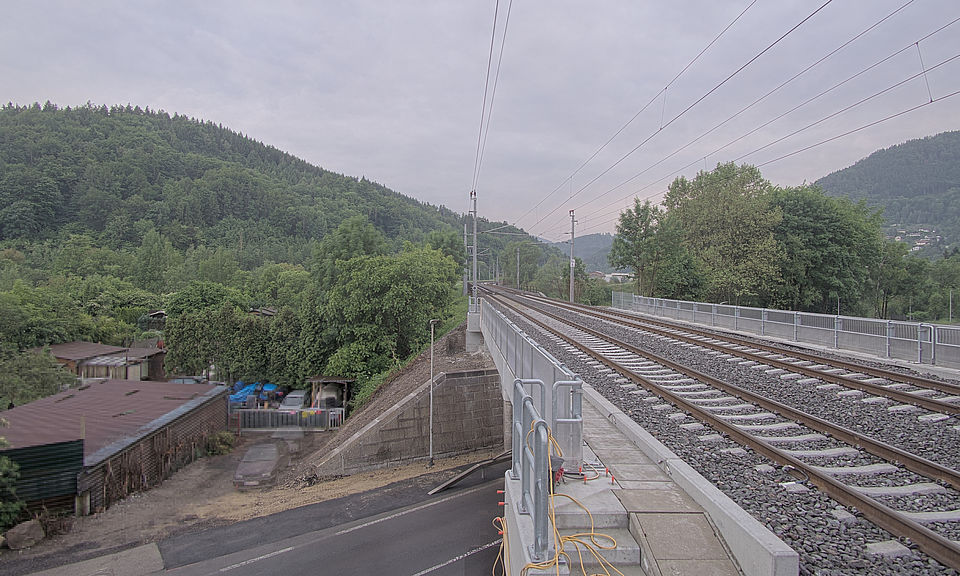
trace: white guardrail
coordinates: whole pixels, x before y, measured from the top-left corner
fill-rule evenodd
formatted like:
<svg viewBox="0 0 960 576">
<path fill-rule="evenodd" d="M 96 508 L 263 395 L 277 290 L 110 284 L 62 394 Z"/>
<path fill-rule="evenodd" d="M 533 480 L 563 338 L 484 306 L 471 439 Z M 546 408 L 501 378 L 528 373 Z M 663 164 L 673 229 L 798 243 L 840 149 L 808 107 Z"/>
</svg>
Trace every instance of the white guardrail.
<svg viewBox="0 0 960 576">
<path fill-rule="evenodd" d="M 735 330 L 802 343 L 871 354 L 880 357 L 960 369 L 960 327 L 925 323 L 918 323 L 810 313 L 644 297 L 629 293 L 612 292 L 612 307 L 704 325 Z"/>
</svg>

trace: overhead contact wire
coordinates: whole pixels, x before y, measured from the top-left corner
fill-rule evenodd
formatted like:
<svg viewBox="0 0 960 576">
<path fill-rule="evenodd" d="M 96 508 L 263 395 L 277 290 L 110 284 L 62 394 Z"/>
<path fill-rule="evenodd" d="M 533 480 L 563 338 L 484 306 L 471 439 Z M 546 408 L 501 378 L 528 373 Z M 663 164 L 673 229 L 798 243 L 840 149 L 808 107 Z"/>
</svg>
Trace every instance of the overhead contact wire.
<svg viewBox="0 0 960 576">
<path fill-rule="evenodd" d="M 600 199 L 618 189 L 686 149 L 768 98 L 854 42 L 880 25 L 916 1 L 910 0 L 833 50 L 805 68 L 724 120 L 673 152 L 627 180 L 608 190 L 593 200 L 585 202 L 573 208 L 578 211 L 588 204 Z"/>
<path fill-rule="evenodd" d="M 959 58 L 960 53 L 943 61 L 932 67 L 911 76 L 803 127 L 738 157 L 732 161 L 739 161 L 834 117 L 835 117 L 902 85 Z M 800 104 L 727 143 L 715 149 L 708 154 L 712 156 L 804 106 L 899 54 L 911 48 L 913 43 L 906 47 L 831 87 L 812 97 Z M 700 159 L 696 159 L 677 170 L 652 182 L 609 204 L 586 215 L 586 218 L 598 214 L 604 213 L 611 207 L 638 195 L 642 191 L 668 178 L 680 174 L 692 166 L 699 163 Z M 663 161 L 661 161 L 637 174 L 607 192 L 614 190 L 628 183 Z M 959 22 L 959 18 L 939 29 L 941 30 L 954 23 Z M 931 93 L 930 102 L 934 100 Z"/>
<path fill-rule="evenodd" d="M 754 0 L 715 37 L 666 84 L 664 88 L 653 96 L 650 100 L 585 160 L 566 178 L 552 191 L 514 221 L 513 226 L 517 225 L 520 221 L 536 209 L 557 192 L 612 142 L 628 127 L 674 83 L 695 63 L 702 57 L 704 53 L 718 41 L 758 0 Z"/>
<path fill-rule="evenodd" d="M 495 11 L 488 58 L 482 104 L 481 115 L 475 159 L 474 173 L 471 186 L 471 190 L 475 190 L 477 184 L 479 172 L 480 153 L 484 128 L 484 123 L 487 107 L 487 93 L 489 85 L 489 80 L 493 51 L 494 47 L 499 6 L 499 0 L 497 0 L 495 7 Z"/>
<path fill-rule="evenodd" d="M 755 167 L 760 168 L 820 146 L 891 120 L 944 100 L 960 95 L 960 90 L 955 91 L 889 115 L 879 119 L 862 125 L 858 127 L 820 141 L 758 164 Z M 588 227 L 586 229 L 594 229 L 609 223 L 614 222 L 619 219 L 619 214 L 613 218 Z M 655 196 L 664 193 L 660 192 L 649 197 Z M 958 58 L 960 54 L 950 59 L 951 60 Z M 699 159 L 694 162 L 698 163 Z"/>
<path fill-rule="evenodd" d="M 483 130 L 483 134 L 482 143 L 479 154 L 479 161 L 477 167 L 477 182 L 479 179 L 479 174 L 482 169 L 482 164 L 487 138 L 489 134 L 489 127 L 494 105 L 504 50 L 505 42 L 507 35 L 512 7 L 513 0 L 510 0 L 504 26 L 501 42 L 493 87 L 491 94 L 490 103 L 487 113 L 486 120 L 486 124 Z M 475 181 L 474 187 L 477 185 Z"/>
<path fill-rule="evenodd" d="M 751 58 L 723 80 L 701 96 L 632 149 L 566 199 L 566 203 L 581 193 L 607 173 L 633 154 L 658 134 L 682 117 L 693 108 L 720 88 L 754 62 L 778 44 L 830 4 L 834 0 L 828 0 L 783 34 L 777 39 Z M 559 209 L 560 203 L 552 211 L 532 225 L 536 226 Z"/>
</svg>

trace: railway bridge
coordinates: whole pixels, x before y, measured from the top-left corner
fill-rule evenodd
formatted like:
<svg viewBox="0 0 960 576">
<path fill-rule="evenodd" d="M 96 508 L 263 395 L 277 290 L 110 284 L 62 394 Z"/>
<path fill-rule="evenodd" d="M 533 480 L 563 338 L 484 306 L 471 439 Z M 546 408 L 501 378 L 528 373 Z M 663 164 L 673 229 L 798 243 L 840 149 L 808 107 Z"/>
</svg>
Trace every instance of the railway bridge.
<svg viewBox="0 0 960 576">
<path fill-rule="evenodd" d="M 589 309 L 488 287 L 470 307 L 467 344 L 483 341 L 500 373 L 505 440 L 512 448 L 512 466 L 505 476 L 505 545 L 511 574 L 562 573 L 683 574 L 793 575 L 803 573 L 895 573 L 911 563 L 938 568 L 960 566 L 955 528 L 960 517 L 955 493 L 960 481 L 949 457 L 926 458 L 884 437 L 960 431 L 955 421 L 960 393 L 954 369 L 944 372 L 949 379 L 920 377 L 859 364 L 855 367 L 797 351 L 795 355 L 754 342 L 734 341 L 611 309 Z M 882 430 L 872 434 L 849 421 L 852 407 L 857 417 L 882 412 Z M 894 510 L 907 499 L 919 501 L 925 494 L 937 494 L 922 510 Z M 831 404 L 813 408 L 802 404 L 815 396 Z M 847 429 L 834 413 L 847 412 Z"/>
</svg>

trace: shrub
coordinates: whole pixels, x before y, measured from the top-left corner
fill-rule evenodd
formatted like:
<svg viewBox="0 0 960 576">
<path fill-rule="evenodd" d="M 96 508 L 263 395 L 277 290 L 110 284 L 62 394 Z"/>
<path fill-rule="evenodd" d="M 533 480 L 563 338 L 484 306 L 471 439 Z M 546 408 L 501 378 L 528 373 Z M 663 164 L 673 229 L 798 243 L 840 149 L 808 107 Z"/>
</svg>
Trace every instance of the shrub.
<svg viewBox="0 0 960 576">
<path fill-rule="evenodd" d="M 235 435 L 231 432 L 227 430 L 221 430 L 208 437 L 207 442 L 207 455 L 213 456 L 226 454 L 232 451 L 236 441 Z"/>
<path fill-rule="evenodd" d="M 1 531 L 15 524 L 25 503 L 16 497 L 15 490 L 16 483 L 19 477 L 19 466 L 14 462 L 5 456 L 0 456 L 0 531 Z"/>
</svg>

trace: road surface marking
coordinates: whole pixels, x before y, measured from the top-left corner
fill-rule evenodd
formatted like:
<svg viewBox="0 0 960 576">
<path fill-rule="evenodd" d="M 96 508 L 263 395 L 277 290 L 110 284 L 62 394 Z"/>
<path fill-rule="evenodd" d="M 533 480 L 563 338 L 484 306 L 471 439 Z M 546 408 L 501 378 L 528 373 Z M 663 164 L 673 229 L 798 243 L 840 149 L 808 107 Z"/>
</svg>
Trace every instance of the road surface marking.
<svg viewBox="0 0 960 576">
<path fill-rule="evenodd" d="M 429 573 L 464 559 L 474 554 L 500 544 L 503 539 L 498 539 L 494 541 L 474 549 L 466 553 L 465 553 L 429 568 L 415 574 L 412 576 L 423 576 Z"/>
<path fill-rule="evenodd" d="M 405 510 L 374 520 L 336 532 L 332 536 L 339 536 L 383 522 L 404 516 L 405 515 L 423 510 L 445 502 L 483 490 L 490 489 L 485 484 L 462 492 L 433 501 Z"/>
<path fill-rule="evenodd" d="M 266 559 L 294 550 L 294 547 L 289 547 L 266 554 L 229 566 L 218 569 L 222 573 L 241 567 Z"/>
</svg>

